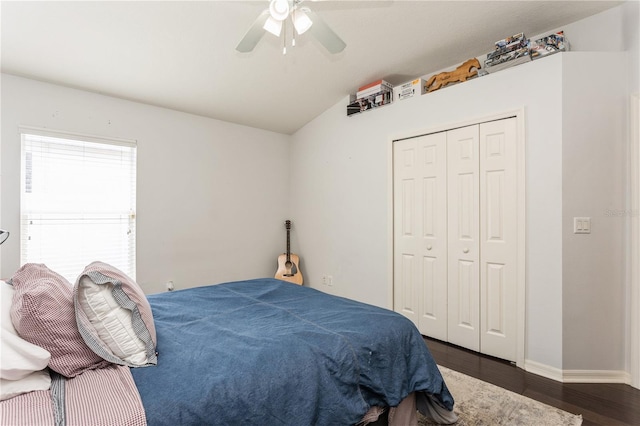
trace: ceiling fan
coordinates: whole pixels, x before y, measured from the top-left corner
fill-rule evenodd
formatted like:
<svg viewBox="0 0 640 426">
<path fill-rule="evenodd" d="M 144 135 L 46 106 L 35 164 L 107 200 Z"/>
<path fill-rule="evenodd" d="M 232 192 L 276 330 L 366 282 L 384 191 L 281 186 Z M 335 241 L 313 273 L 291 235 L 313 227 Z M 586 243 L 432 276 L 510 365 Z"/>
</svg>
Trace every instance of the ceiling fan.
<svg viewBox="0 0 640 426">
<path fill-rule="evenodd" d="M 346 47 L 346 43 L 316 14 L 306 7 L 301 7 L 302 0 L 270 0 L 269 8 L 261 13 L 236 47 L 237 51 L 245 53 L 253 50 L 264 34 L 268 32 L 278 37 L 283 33 L 283 26 L 285 30 L 283 41 L 283 54 L 286 54 L 286 23 L 289 19 L 293 26 L 292 37 L 292 46 L 295 46 L 295 34 L 301 35 L 308 30 L 331 54 L 340 53 Z"/>
</svg>

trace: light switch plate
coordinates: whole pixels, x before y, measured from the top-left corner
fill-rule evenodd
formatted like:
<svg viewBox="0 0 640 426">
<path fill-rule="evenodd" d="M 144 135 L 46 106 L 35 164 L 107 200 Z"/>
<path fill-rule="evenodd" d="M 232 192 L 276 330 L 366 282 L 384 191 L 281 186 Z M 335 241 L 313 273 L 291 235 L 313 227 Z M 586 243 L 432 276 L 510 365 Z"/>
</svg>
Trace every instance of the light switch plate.
<svg viewBox="0 0 640 426">
<path fill-rule="evenodd" d="M 591 221 L 590 217 L 574 217 L 574 234 L 590 234 L 591 232 Z"/>
</svg>

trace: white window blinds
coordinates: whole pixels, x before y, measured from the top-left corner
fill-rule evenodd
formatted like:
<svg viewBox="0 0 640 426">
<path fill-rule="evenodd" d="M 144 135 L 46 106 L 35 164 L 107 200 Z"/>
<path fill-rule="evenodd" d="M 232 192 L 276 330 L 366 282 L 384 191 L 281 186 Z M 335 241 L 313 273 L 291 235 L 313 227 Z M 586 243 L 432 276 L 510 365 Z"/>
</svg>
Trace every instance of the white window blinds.
<svg viewBox="0 0 640 426">
<path fill-rule="evenodd" d="M 21 226 L 21 263 L 43 263 L 66 278 L 73 284 L 86 265 L 97 260 L 113 265 L 135 280 L 136 224 L 136 142 L 113 140 L 105 140 L 97 138 L 21 129 L 22 137 Z"/>
</svg>

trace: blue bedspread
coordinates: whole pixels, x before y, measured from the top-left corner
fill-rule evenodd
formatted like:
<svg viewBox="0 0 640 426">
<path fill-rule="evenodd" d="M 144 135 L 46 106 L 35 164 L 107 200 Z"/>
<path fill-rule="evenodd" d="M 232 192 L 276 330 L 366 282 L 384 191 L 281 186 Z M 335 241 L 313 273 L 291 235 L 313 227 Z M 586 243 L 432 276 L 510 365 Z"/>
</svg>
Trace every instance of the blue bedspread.
<svg viewBox="0 0 640 426">
<path fill-rule="evenodd" d="M 149 296 L 157 331 L 158 366 L 131 369 L 141 396 L 149 425 L 329 425 L 351 425 L 357 423 L 372 405 L 395 406 L 412 391 L 423 391 L 434 396 L 445 408 L 452 409 L 453 400 L 420 334 L 409 320 L 393 312 L 274 279 L 258 279 L 169 292 Z"/>
</svg>

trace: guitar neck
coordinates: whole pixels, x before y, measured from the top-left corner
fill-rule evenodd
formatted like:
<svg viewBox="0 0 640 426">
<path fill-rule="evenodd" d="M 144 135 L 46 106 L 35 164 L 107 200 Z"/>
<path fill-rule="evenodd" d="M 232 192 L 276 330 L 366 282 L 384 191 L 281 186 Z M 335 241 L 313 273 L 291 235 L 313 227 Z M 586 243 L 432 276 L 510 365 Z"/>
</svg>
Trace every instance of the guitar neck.
<svg viewBox="0 0 640 426">
<path fill-rule="evenodd" d="M 290 260 L 290 235 L 291 223 L 290 219 L 285 221 L 286 235 L 286 260 L 289 264 Z"/>
</svg>

